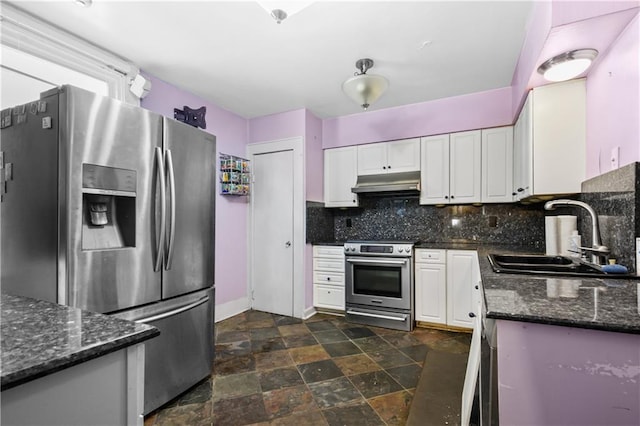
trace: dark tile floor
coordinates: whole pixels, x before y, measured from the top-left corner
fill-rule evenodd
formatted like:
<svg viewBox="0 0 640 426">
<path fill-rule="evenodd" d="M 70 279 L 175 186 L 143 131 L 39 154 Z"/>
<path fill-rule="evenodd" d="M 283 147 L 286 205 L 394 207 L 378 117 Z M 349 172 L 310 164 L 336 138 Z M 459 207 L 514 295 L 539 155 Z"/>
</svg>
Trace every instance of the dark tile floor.
<svg viewBox="0 0 640 426">
<path fill-rule="evenodd" d="M 257 311 L 248 311 L 216 324 L 216 357 L 212 376 L 145 418 L 145 426 L 176 425 L 308 425 L 401 425 L 405 423 L 426 355 L 431 350 L 455 353 L 468 353 L 470 335 L 427 329 L 417 329 L 410 333 L 349 323 L 340 317 L 320 313 L 305 321 Z"/>
</svg>

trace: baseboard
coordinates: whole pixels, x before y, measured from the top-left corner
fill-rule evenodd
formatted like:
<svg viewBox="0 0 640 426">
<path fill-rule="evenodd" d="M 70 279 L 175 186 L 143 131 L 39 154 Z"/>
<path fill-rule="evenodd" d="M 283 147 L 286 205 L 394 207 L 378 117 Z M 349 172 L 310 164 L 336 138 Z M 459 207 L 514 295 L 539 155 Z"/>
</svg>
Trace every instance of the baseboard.
<svg viewBox="0 0 640 426">
<path fill-rule="evenodd" d="M 465 328 L 456 326 L 451 326 L 444 324 L 435 323 L 419 321 L 416 321 L 416 327 L 421 328 L 428 328 L 454 332 L 473 333 L 473 329 L 469 328 Z"/>
<path fill-rule="evenodd" d="M 218 322 L 231 317 L 238 314 L 249 310 L 250 306 L 248 297 L 244 297 L 239 299 L 234 300 L 221 304 L 215 306 L 215 317 L 214 321 Z"/>
<path fill-rule="evenodd" d="M 303 318 L 301 319 L 305 320 L 308 319 L 317 313 L 316 309 L 313 306 L 308 308 L 303 311 Z"/>
</svg>

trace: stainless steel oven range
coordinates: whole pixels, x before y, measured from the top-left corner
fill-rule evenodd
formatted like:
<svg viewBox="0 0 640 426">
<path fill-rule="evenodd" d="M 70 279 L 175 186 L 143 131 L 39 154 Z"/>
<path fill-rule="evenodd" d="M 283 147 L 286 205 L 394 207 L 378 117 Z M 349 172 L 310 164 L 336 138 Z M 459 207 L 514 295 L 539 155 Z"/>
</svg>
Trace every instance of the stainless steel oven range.
<svg viewBox="0 0 640 426">
<path fill-rule="evenodd" d="M 414 324 L 414 274 L 413 242 L 365 241 L 349 241 L 344 245 L 345 255 L 345 267 L 346 319 L 351 322 L 408 331 L 412 331 Z"/>
</svg>

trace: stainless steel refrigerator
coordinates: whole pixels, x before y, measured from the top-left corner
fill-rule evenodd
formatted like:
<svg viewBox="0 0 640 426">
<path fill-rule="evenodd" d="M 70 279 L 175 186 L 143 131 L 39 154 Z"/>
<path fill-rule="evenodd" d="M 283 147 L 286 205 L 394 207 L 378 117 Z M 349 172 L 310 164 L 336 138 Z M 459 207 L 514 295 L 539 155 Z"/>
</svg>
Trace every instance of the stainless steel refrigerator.
<svg viewBox="0 0 640 426">
<path fill-rule="evenodd" d="M 215 137 L 198 129 L 140 108 L 69 86 L 42 93 L 40 100 L 1 111 L 0 158 L 0 240 L 1 291 L 57 302 L 154 325 L 160 329 L 162 335 L 146 343 L 145 384 L 145 415 L 175 397 L 211 373 L 213 356 L 215 166 Z"/>
</svg>

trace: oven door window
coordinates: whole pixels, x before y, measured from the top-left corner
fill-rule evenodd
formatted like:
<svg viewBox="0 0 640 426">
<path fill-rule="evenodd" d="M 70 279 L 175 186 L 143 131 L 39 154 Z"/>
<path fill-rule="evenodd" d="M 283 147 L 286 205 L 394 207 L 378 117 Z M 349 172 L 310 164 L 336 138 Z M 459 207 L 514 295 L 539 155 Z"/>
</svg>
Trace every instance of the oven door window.
<svg viewBox="0 0 640 426">
<path fill-rule="evenodd" d="M 398 267 L 379 266 L 369 265 L 353 265 L 353 294 L 385 297 L 402 298 L 402 268 Z"/>
</svg>

